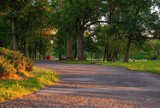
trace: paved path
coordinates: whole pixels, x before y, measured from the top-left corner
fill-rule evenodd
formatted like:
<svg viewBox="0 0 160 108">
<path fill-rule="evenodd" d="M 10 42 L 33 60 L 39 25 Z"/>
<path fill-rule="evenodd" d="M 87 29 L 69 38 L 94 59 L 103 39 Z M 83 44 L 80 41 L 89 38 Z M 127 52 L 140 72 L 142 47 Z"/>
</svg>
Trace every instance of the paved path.
<svg viewBox="0 0 160 108">
<path fill-rule="evenodd" d="M 45 108 L 83 108 L 136 108 L 160 108 L 160 76 L 147 73 L 132 71 L 120 68 L 96 65 L 74 65 L 59 63 L 43 62 L 39 62 L 35 65 L 42 67 L 55 70 L 62 75 L 61 81 L 53 86 L 48 87 L 41 90 L 33 94 L 11 101 L 1 104 L 1 106 L 10 108 L 14 107 L 15 108 L 19 107 L 28 108 L 32 107 Z"/>
</svg>

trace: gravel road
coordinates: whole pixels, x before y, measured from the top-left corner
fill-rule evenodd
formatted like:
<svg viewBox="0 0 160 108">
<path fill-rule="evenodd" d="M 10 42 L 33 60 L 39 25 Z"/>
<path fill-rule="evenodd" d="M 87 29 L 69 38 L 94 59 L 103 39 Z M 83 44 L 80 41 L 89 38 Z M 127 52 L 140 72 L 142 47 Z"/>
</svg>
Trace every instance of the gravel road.
<svg viewBox="0 0 160 108">
<path fill-rule="evenodd" d="M 39 108 L 160 108 L 160 76 L 142 72 L 134 71 L 130 71 L 126 69 L 115 67 L 95 65 L 76 65 L 60 63 L 55 63 L 45 61 L 47 62 L 36 62 L 36 66 L 42 67 L 55 70 L 58 73 L 62 75 L 62 77 L 59 82 L 52 86 L 44 88 L 39 91 L 34 93 L 15 100 L 3 103 L 0 104 L 0 108 Z"/>
</svg>

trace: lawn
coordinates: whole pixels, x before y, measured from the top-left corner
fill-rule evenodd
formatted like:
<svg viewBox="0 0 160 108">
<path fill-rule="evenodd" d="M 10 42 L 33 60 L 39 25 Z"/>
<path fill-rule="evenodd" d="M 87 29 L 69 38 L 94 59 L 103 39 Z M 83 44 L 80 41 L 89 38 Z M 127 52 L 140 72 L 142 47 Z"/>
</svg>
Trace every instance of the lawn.
<svg viewBox="0 0 160 108">
<path fill-rule="evenodd" d="M 32 72 L 33 76 L 24 80 L 0 80 L 0 102 L 3 102 L 9 100 L 15 99 L 34 92 L 35 91 L 39 90 L 39 89 L 48 85 L 50 85 L 54 83 L 59 77 L 59 75 L 54 73 L 53 71 L 40 68 L 34 68 L 34 71 Z"/>
<path fill-rule="evenodd" d="M 126 68 L 130 70 L 135 70 L 148 72 L 158 74 L 160 74 L 160 61 L 156 60 L 154 61 L 142 61 L 130 62 L 126 63 L 122 62 L 106 62 L 104 63 L 100 62 L 102 63 L 98 63 L 96 64 L 104 65 L 113 66 L 117 66 Z"/>
</svg>

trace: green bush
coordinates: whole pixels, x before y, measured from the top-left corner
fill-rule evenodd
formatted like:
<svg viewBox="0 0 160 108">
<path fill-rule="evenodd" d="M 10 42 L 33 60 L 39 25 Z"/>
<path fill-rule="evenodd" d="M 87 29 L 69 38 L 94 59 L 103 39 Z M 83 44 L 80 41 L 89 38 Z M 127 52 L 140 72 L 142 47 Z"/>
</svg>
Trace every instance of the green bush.
<svg viewBox="0 0 160 108">
<path fill-rule="evenodd" d="M 3 48 L 0 47 L 0 78 L 3 79 L 1 78 L 10 79 L 16 79 L 19 77 L 17 76 L 22 77 L 21 75 L 28 76 L 29 71 L 32 71 L 33 66 L 33 62 L 28 58 L 24 56 L 19 52 L 13 51 Z"/>
</svg>

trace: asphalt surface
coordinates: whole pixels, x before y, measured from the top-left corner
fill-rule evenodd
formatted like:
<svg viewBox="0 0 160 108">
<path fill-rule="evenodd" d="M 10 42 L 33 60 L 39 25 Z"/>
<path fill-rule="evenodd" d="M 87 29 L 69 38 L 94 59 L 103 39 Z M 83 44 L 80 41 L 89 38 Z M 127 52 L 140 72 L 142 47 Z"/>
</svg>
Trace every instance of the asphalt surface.
<svg viewBox="0 0 160 108">
<path fill-rule="evenodd" d="M 44 88 L 37 92 L 12 101 L 5 102 L 0 104 L 0 108 L 39 108 L 160 108 L 160 75 L 156 75 L 143 72 L 134 71 L 130 71 L 126 69 L 115 67 L 95 65 L 77 65 L 79 64 L 74 65 L 70 64 L 58 63 L 49 62 L 45 61 L 46 62 L 36 62 L 36 66 L 54 70 L 58 73 L 62 75 L 60 81 L 52 86 Z"/>
</svg>

